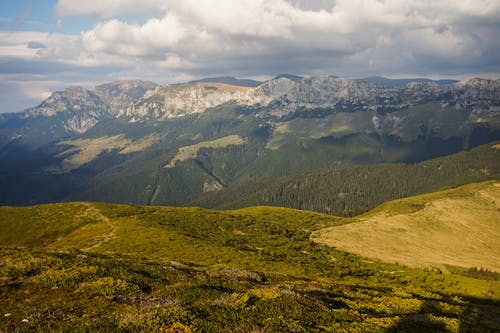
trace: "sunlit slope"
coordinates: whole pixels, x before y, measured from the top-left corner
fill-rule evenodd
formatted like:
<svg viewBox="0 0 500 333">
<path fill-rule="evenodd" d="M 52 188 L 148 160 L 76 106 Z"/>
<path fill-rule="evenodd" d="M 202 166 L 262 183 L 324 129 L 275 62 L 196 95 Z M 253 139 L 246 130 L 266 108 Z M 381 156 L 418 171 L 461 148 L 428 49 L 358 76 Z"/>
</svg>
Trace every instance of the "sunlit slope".
<svg viewBox="0 0 500 333">
<path fill-rule="evenodd" d="M 355 219 L 353 223 L 331 227 L 315 232 L 312 237 L 315 241 L 353 253 L 386 261 L 403 263 L 412 266 L 436 266 L 440 267 L 444 264 L 465 267 L 481 267 L 500 272 L 500 181 L 491 181 L 463 186 L 455 189 L 412 197 L 387 203 L 368 213 Z"/>
<path fill-rule="evenodd" d="M 345 219 L 304 211 L 273 207 L 255 207 L 234 211 L 218 211 L 196 208 L 148 207 L 99 203 L 76 202 L 28 207 L 0 207 L 0 307 L 1 311 L 0 332 L 257 332 L 473 332 L 499 332 L 498 303 L 500 292 L 498 273 L 450 267 L 450 274 L 370 260 L 311 241 L 313 231 L 344 223 Z"/>
<path fill-rule="evenodd" d="M 171 260 L 206 265 L 216 264 L 247 267 L 267 271 L 279 270 L 283 272 L 304 275 L 303 265 L 299 262 L 311 261 L 311 255 L 307 253 L 312 245 L 309 239 L 311 231 L 330 225 L 338 218 L 312 212 L 273 207 L 256 207 L 232 211 L 217 211 L 198 208 L 149 207 L 96 203 L 78 202 L 27 207 L 0 207 L 0 246 L 21 246 L 59 250 L 77 250 L 92 253 L 112 253 L 156 260 Z M 327 266 L 317 264 L 322 270 Z M 299 251 L 296 246 L 304 246 Z"/>
</svg>

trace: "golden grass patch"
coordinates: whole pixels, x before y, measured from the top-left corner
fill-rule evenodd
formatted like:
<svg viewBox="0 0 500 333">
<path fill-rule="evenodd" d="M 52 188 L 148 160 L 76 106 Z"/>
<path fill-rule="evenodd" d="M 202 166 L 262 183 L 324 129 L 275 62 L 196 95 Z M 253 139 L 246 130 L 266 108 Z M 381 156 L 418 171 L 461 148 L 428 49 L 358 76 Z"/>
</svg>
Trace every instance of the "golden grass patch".
<svg viewBox="0 0 500 333">
<path fill-rule="evenodd" d="M 468 185 L 449 191 L 444 195 L 432 194 L 400 200 L 399 205 L 414 205 L 415 201 L 422 202 L 426 198 L 430 199 L 415 212 L 392 213 L 390 205 L 374 214 L 368 214 L 357 222 L 323 229 L 313 235 L 314 241 L 367 257 L 377 258 L 385 261 L 402 263 L 412 266 L 433 266 L 438 267 L 443 264 L 465 267 L 481 267 L 500 272 L 500 204 L 500 188 L 497 181 Z"/>
</svg>

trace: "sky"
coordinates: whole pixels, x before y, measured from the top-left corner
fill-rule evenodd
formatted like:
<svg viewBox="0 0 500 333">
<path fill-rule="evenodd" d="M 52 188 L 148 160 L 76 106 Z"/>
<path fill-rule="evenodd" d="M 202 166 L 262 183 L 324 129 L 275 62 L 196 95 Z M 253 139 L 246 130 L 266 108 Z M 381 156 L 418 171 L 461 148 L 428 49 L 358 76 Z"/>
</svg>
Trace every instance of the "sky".
<svg viewBox="0 0 500 333">
<path fill-rule="evenodd" d="M 305 75 L 333 75 L 356 78 L 378 75 L 389 77 L 468 78 L 473 77 L 500 78 L 500 0 L 139 0 L 0 0 L 0 112 L 14 112 L 39 103 L 53 92 L 74 84 L 90 88 L 95 84 L 123 79 L 146 79 L 161 84 L 181 82 L 204 77 L 231 76 L 243 78 L 266 79 L 282 73 Z"/>
</svg>

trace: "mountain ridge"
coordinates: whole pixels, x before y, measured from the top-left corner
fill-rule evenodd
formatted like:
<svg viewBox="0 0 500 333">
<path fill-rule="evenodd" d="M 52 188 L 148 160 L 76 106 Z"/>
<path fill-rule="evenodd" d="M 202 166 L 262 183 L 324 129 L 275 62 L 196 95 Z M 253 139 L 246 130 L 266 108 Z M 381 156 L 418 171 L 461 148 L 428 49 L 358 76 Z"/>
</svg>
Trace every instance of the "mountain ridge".
<svg viewBox="0 0 500 333">
<path fill-rule="evenodd" d="M 349 97 L 371 99 L 377 93 L 382 96 L 388 97 L 401 89 L 401 93 L 408 95 L 415 94 L 417 89 L 437 90 L 435 94 L 458 93 L 468 93 L 464 89 L 475 89 L 466 96 L 472 98 L 481 98 L 479 90 L 486 90 L 482 94 L 497 93 L 500 88 L 500 80 L 495 80 L 476 78 L 459 81 L 453 81 L 453 83 L 439 84 L 431 80 L 410 79 L 406 87 L 393 87 L 385 86 L 362 79 L 349 79 L 330 76 L 315 76 L 305 77 L 286 75 L 281 75 L 264 82 L 255 81 L 258 85 L 252 87 L 241 85 L 240 86 L 260 90 L 256 94 L 265 94 L 274 99 L 281 98 L 289 99 L 294 95 L 296 100 L 300 100 L 307 104 L 313 103 L 317 107 L 321 106 L 323 100 L 315 102 L 318 97 L 333 95 L 340 99 Z M 110 108 L 119 102 L 112 99 L 130 97 L 122 102 L 121 109 L 143 97 L 147 91 L 160 87 L 164 90 L 177 87 L 209 83 L 219 83 L 231 86 L 237 85 L 221 81 L 232 77 L 220 77 L 196 80 L 184 83 L 161 86 L 149 81 L 135 80 L 122 80 L 97 85 L 89 91 L 99 96 Z M 85 94 L 90 95 L 85 88 L 73 86 L 62 92 L 56 92 L 45 101 L 41 103 L 39 107 L 43 107 L 59 98 L 65 92 L 68 99 L 75 99 L 75 102 L 85 98 Z M 43 114 L 42 110 L 38 113 L 37 106 L 17 112 L 30 115 Z M 324 104 L 334 104 L 336 99 L 325 99 Z M 61 111 L 60 109 L 44 115 L 49 116 Z M 117 114 L 119 110 L 114 109 L 112 113 Z M 330 90 L 328 94 L 321 89 Z M 413 102 L 418 103 L 418 97 Z M 376 92 L 376 88 L 382 91 Z M 115 94 L 113 98 L 111 91 Z M 498 103 L 496 98 L 494 103 Z M 208 107 L 220 105 L 216 104 Z"/>
<path fill-rule="evenodd" d="M 125 202 L 183 205 L 206 191 L 216 191 L 233 185 L 262 181 L 323 168 L 333 169 L 354 165 L 384 163 L 413 163 L 466 150 L 500 139 L 500 80 L 474 79 L 446 85 L 414 82 L 398 88 L 383 86 L 368 82 L 328 76 L 314 76 L 301 78 L 282 77 L 264 82 L 257 87 L 236 86 L 218 82 L 201 82 L 160 86 L 147 81 L 119 81 L 97 86 L 91 91 L 81 88 L 73 88 L 53 94 L 47 101 L 25 113 L 2 115 L 0 122 L 0 171 L 1 197 L 10 202 L 22 203 L 80 198 Z M 172 163 L 181 151 L 190 151 L 188 158 Z M 14 195 L 7 190 L 14 185 L 20 189 Z M 238 138 L 238 144 L 233 144 L 226 138 Z"/>
<path fill-rule="evenodd" d="M 240 79 L 230 76 L 219 76 L 221 77 L 216 77 L 204 78 L 196 80 L 190 81 L 187 83 L 195 83 L 202 82 L 211 83 L 209 82 L 216 83 L 222 83 L 239 86 L 251 87 L 255 87 L 261 84 L 263 82 L 259 81 L 250 79 Z"/>
</svg>

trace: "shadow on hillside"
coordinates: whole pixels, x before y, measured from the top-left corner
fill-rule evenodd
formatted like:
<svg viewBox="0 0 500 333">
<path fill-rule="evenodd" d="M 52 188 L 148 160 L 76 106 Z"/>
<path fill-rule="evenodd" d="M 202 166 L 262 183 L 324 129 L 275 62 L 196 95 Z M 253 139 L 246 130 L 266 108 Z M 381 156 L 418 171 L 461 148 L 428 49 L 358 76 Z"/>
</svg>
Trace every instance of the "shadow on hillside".
<svg viewBox="0 0 500 333">
<path fill-rule="evenodd" d="M 462 333 L 471 332 L 500 332 L 500 302 L 489 299 L 476 298 L 472 297 L 462 297 L 466 304 L 461 304 L 451 298 L 439 301 L 431 299 L 424 300 L 424 302 L 418 311 L 403 317 L 392 327 L 386 331 L 389 333 L 402 332 L 418 333 L 423 332 L 458 332 Z M 454 313 L 450 309 L 450 307 L 444 306 L 442 302 L 461 307 L 460 313 Z M 459 324 L 457 325 L 457 319 Z"/>
</svg>

